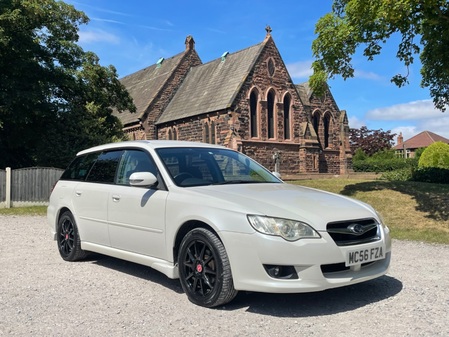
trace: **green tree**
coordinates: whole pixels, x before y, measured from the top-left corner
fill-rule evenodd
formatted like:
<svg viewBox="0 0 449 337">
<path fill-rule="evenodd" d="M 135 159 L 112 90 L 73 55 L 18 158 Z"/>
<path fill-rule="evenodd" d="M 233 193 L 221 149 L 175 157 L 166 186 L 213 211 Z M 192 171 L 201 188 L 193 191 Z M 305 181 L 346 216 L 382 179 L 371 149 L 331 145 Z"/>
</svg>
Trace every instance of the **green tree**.
<svg viewBox="0 0 449 337">
<path fill-rule="evenodd" d="M 312 48 L 315 59 L 312 67 L 314 72 L 310 79 L 311 88 L 319 94 L 324 92 L 326 81 L 339 75 L 346 79 L 354 76 L 354 69 L 351 63 L 353 56 L 359 47 L 363 45 L 363 54 L 369 61 L 382 52 L 382 45 L 391 37 L 396 34 L 402 36 L 395 56 L 408 68 L 414 61 L 415 56 L 419 55 L 422 65 L 421 71 L 422 77 L 421 85 L 429 88 L 435 107 L 445 112 L 445 107 L 449 102 L 449 35 L 449 2 L 445 0 L 376 0 L 372 1 L 356 0 L 333 0 L 332 12 L 320 18 L 316 25 L 315 33 L 319 36 L 313 41 Z M 390 81 L 400 87 L 408 83 L 408 74 L 395 74 Z"/>
<path fill-rule="evenodd" d="M 49 0 L 1 0 L 0 8 L 0 167 L 10 166 L 17 167 L 36 165 L 48 165 L 64 167 L 76 152 L 86 147 L 125 138 L 120 123 L 112 113 L 112 109 L 136 111 L 131 98 L 122 84 L 118 80 L 116 70 L 113 66 L 104 67 L 100 65 L 98 57 L 93 52 L 85 52 L 77 43 L 79 26 L 88 22 L 87 16 L 73 7 L 61 1 Z"/>
</svg>

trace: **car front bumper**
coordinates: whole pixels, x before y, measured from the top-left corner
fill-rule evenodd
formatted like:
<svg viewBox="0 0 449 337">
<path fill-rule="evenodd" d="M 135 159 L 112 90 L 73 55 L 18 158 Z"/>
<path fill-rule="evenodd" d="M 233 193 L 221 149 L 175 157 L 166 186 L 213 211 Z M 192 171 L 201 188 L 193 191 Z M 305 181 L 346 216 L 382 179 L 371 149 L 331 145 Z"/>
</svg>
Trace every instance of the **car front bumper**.
<svg viewBox="0 0 449 337">
<path fill-rule="evenodd" d="M 220 234 L 225 245 L 231 266 L 235 289 L 239 290 L 275 293 L 296 293 L 317 291 L 350 285 L 366 281 L 382 276 L 388 272 L 391 256 L 391 241 L 388 234 L 383 233 L 382 240 L 384 247 L 384 259 L 364 264 L 360 264 L 349 267 L 344 266 L 347 247 L 338 247 L 327 233 L 322 233 L 322 239 L 304 239 L 294 242 L 289 242 L 279 237 L 264 235 L 259 233 L 245 234 L 230 232 L 221 232 Z M 269 275 L 264 265 L 293 267 L 297 275 L 296 279 L 275 278 Z M 368 248 L 374 244 L 378 245 L 380 241 L 359 245 L 354 248 L 361 249 Z M 329 271 L 329 267 L 337 266 Z"/>
</svg>

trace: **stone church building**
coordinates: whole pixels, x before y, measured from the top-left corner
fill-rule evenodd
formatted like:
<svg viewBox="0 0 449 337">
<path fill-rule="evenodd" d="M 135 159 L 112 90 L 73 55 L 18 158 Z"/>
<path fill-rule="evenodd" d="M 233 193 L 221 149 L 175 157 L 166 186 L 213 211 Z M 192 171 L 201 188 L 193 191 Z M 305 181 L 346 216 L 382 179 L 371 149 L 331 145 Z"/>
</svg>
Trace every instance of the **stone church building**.
<svg viewBox="0 0 449 337">
<path fill-rule="evenodd" d="M 348 118 L 345 111 L 339 109 L 329 90 L 321 97 L 314 95 L 307 83 L 294 84 L 271 35 L 271 30 L 268 26 L 265 39 L 260 43 L 234 53 L 225 52 L 219 58 L 203 64 L 195 49 L 194 39 L 190 36 L 185 39 L 185 51 L 167 59 L 161 58 L 156 64 L 120 79 L 133 98 L 137 109 L 136 113 L 124 112 L 115 114 L 121 121 L 130 139 L 167 139 L 197 141 L 222 145 L 245 153 L 272 171 L 276 170 L 283 175 L 306 173 L 319 173 L 346 174 L 351 167 Z"/>
</svg>

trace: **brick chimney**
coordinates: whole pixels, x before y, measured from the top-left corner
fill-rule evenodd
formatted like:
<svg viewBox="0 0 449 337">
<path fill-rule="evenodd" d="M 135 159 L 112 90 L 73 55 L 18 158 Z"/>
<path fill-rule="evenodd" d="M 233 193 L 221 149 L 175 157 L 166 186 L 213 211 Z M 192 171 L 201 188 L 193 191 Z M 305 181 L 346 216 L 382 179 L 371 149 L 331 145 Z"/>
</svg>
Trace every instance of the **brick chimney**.
<svg viewBox="0 0 449 337">
<path fill-rule="evenodd" d="M 190 35 L 189 34 L 186 38 L 185 42 L 186 48 L 186 50 L 193 50 L 195 45 L 195 42 L 192 36 Z"/>
<path fill-rule="evenodd" d="M 402 132 L 400 132 L 399 136 L 397 138 L 397 145 L 399 145 L 403 144 L 403 139 Z"/>
</svg>

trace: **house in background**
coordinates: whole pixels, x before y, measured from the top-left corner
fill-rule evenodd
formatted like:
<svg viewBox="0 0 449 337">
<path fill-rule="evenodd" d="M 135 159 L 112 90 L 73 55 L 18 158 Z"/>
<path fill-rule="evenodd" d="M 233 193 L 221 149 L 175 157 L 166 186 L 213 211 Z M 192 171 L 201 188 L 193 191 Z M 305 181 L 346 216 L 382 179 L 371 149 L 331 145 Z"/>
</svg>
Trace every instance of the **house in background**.
<svg viewBox="0 0 449 337">
<path fill-rule="evenodd" d="M 352 168 L 349 142 L 349 130 L 347 112 L 339 109 L 330 91 L 319 97 L 312 92 L 307 83 L 294 84 L 271 35 L 271 29 L 267 26 L 265 39 L 260 43 L 234 53 L 225 52 L 216 59 L 204 64 L 196 53 L 194 40 L 190 35 L 186 38 L 184 51 L 170 58 L 160 59 L 156 64 L 120 79 L 133 98 L 137 109 L 136 113 L 124 112 L 115 114 L 121 121 L 130 139 L 167 139 L 197 141 L 222 145 L 242 152 L 255 159 L 272 171 L 276 170 L 282 174 L 315 173 L 345 174 Z"/>
<path fill-rule="evenodd" d="M 449 139 L 443 137 L 432 132 L 428 131 L 424 131 L 420 133 L 405 141 L 404 140 L 401 132 L 397 138 L 397 145 L 393 147 L 397 156 L 404 158 L 414 158 L 417 149 L 424 148 L 438 141 L 444 142 L 449 144 Z"/>
</svg>

